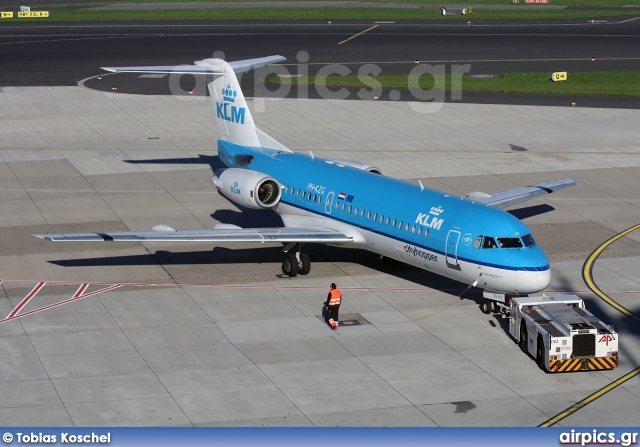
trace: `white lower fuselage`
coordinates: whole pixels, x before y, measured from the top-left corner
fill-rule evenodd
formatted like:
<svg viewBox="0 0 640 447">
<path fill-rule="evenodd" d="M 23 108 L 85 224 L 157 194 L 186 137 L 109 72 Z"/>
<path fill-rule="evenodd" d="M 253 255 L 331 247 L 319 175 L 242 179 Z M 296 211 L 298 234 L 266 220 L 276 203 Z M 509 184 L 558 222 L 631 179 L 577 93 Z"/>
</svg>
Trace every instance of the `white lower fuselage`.
<svg viewBox="0 0 640 447">
<path fill-rule="evenodd" d="M 286 227 L 293 227 L 302 226 L 307 227 L 314 226 L 330 228 L 353 237 L 354 241 L 353 247 L 363 248 L 378 254 L 467 284 L 471 284 L 477 281 L 477 286 L 483 288 L 510 293 L 532 293 L 542 290 L 547 287 L 550 281 L 550 270 L 536 271 L 503 269 L 458 259 L 455 253 L 449 254 L 441 247 L 431 249 L 423 245 L 419 247 L 405 241 L 380 233 L 361 228 L 333 219 L 328 215 L 323 216 L 300 208 L 283 203 L 279 203 L 276 210 L 283 220 Z"/>
</svg>

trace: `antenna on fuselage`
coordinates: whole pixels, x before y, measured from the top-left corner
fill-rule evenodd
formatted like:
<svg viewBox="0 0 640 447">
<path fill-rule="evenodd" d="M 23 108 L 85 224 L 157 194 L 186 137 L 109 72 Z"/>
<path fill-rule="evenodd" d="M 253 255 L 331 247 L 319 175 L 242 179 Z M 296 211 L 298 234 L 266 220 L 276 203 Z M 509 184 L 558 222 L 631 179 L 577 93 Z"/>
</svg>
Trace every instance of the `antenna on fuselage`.
<svg viewBox="0 0 640 447">
<path fill-rule="evenodd" d="M 423 190 L 424 192 L 424 187 L 421 181 L 422 180 L 419 180 L 419 184 L 422 192 Z"/>
<path fill-rule="evenodd" d="M 314 160 L 314 156 L 311 150 L 309 150 L 309 154 L 312 160 Z"/>
</svg>

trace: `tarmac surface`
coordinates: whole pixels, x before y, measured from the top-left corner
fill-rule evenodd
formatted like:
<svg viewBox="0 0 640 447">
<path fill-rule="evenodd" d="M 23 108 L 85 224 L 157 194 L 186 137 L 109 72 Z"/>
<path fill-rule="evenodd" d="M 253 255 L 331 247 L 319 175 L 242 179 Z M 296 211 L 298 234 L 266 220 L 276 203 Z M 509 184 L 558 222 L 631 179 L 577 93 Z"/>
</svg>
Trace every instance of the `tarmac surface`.
<svg viewBox="0 0 640 447">
<path fill-rule="evenodd" d="M 389 72 L 406 72 L 416 59 L 435 64 L 472 63 L 472 74 L 514 70 L 628 70 L 640 68 L 639 21 L 628 17 L 603 23 L 463 25 L 436 23 L 383 24 L 342 46 L 337 43 L 369 27 L 373 23 L 159 23 L 2 26 L 0 36 L 0 222 L 1 310 L 9 319 L 0 324 L 0 420 L 7 426 L 150 426 L 175 425 L 324 426 L 536 426 L 640 366 L 639 319 L 619 313 L 587 290 L 581 275 L 584 261 L 599 244 L 640 221 L 640 146 L 637 129 L 640 114 L 636 98 L 536 97 L 534 107 L 529 96 L 465 95 L 432 113 L 420 113 L 406 96 L 394 101 L 254 98 L 254 119 L 263 130 L 294 150 L 318 156 L 367 160 L 388 175 L 460 195 L 479 190 L 493 192 L 571 175 L 580 185 L 518 206 L 510 212 L 524 220 L 550 258 L 553 275 L 550 291 L 579 293 L 593 312 L 620 332 L 620 367 L 613 371 L 555 375 L 542 373 L 508 335 L 507 320 L 479 312 L 479 291 L 358 249 L 305 245 L 313 263 L 310 275 L 290 278 L 281 275 L 282 247 L 261 245 L 53 243 L 31 237 L 32 233 L 149 229 L 160 222 L 176 228 L 205 228 L 221 221 L 247 227 L 281 225 L 274 213 L 241 210 L 218 194 L 208 180 L 213 168 L 222 167 L 216 155 L 216 134 L 210 100 L 197 95 L 172 95 L 166 80 L 130 75 L 96 77 L 100 66 L 190 63 L 223 48 L 229 60 L 279 53 L 289 58 L 285 68 L 295 74 L 307 64 L 298 60 L 298 51 L 308 51 L 310 74 L 333 61 L 354 70 L 371 61 Z M 635 231 L 610 246 L 596 262 L 593 279 L 611 298 L 639 316 L 640 233 Z M 640 426 L 640 376 L 635 377 L 559 422 L 565 426 Z M 319 317 L 331 281 L 343 289 L 342 327 L 334 333 Z M 251 76 L 242 83 L 247 96 L 262 95 Z M 256 42 L 275 51 L 256 54 Z"/>
<path fill-rule="evenodd" d="M 204 228 L 222 222 L 246 226 L 277 226 L 279 218 L 269 212 L 244 212 L 215 192 L 209 181 L 212 167 L 218 166 L 212 104 L 202 98 L 127 94 L 76 87 L 3 87 L 0 92 L 0 218 L 1 312 L 15 318 L 0 324 L 0 418 L 6 426 L 149 426 L 174 425 L 332 426 L 536 426 L 640 365 L 639 320 L 619 313 L 587 290 L 581 276 L 583 261 L 601 242 L 638 223 L 640 216 L 640 144 L 637 137 L 640 110 L 624 109 L 447 103 L 435 113 L 419 113 L 407 102 L 254 99 L 254 117 L 258 126 L 293 150 L 325 157 L 361 159 L 380 166 L 385 174 L 460 195 L 479 190 L 489 192 L 570 176 L 580 185 L 518 206 L 510 212 L 523 219 L 550 258 L 553 277 L 549 291 L 578 292 L 592 310 L 620 333 L 620 368 L 606 372 L 544 374 L 508 335 L 507 320 L 479 312 L 477 290 L 356 249 L 305 245 L 313 263 L 309 276 L 289 278 L 280 275 L 281 246 L 213 246 L 206 244 L 53 243 L 32 237 L 31 233 L 148 229 L 159 222 L 177 228 Z M 594 281 L 614 300 L 640 316 L 640 233 L 634 232 L 610 246 L 594 266 Z M 560 422 L 564 426 L 640 426 L 640 376 L 636 376 Z M 357 322 L 332 332 L 319 317 L 331 281 L 343 289 L 342 319 Z"/>
</svg>

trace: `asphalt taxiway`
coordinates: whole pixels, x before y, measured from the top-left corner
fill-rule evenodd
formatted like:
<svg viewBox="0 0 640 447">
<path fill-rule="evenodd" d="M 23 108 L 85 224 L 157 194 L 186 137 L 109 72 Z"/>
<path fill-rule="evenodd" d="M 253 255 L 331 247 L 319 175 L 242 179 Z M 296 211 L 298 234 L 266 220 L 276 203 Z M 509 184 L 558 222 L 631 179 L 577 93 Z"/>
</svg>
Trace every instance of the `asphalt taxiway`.
<svg viewBox="0 0 640 447">
<path fill-rule="evenodd" d="M 216 52 L 223 52 L 229 61 L 279 54 L 288 59 L 282 66 L 291 74 L 314 74 L 331 64 L 342 64 L 354 73 L 366 63 L 379 67 L 383 74 L 407 74 L 414 66 L 415 61 L 445 67 L 449 72 L 452 66 L 469 64 L 468 73 L 487 74 L 517 71 L 556 72 L 640 70 L 640 17 L 621 17 L 591 24 L 588 20 L 575 20 L 568 23 L 492 22 L 473 21 L 470 27 L 465 22 L 403 21 L 392 23 L 369 21 L 309 21 L 193 22 L 47 23 L 30 24 L 6 23 L 0 30 L 0 58 L 8 65 L 0 73 L 0 85 L 27 86 L 75 85 L 83 79 L 97 75 L 100 66 L 165 65 L 184 64 L 210 57 Z M 167 94 L 166 83 L 147 78 L 128 93 Z M 464 102 L 487 102 L 490 98 L 473 101 L 474 94 L 464 94 Z M 245 83 L 242 90 L 252 95 L 251 84 Z M 607 97 L 600 102 L 609 107 L 620 107 L 615 104 L 607 104 Z M 550 98 L 534 103 L 542 105 Z"/>
<path fill-rule="evenodd" d="M 523 220 L 550 257 L 553 275 L 550 291 L 572 291 L 587 299 L 588 307 L 620 333 L 620 367 L 612 371 L 555 375 L 542 373 L 507 334 L 506 320 L 479 312 L 476 293 L 465 286 L 358 250 L 308 245 L 313 265 L 309 276 L 288 279 L 280 274 L 281 248 L 256 245 L 216 247 L 206 244 L 53 243 L 31 237 L 33 233 L 147 229 L 160 222 L 176 228 L 204 228 L 222 222 L 252 227 L 279 223 L 270 212 L 243 212 L 215 192 L 208 179 L 217 162 L 213 110 L 208 100 L 96 91 L 80 87 L 4 87 L 0 93 L 0 215 L 1 313 L 10 319 L 0 324 L 0 417 L 4 425 L 70 425 L 433 426 L 536 426 L 640 366 L 639 320 L 620 313 L 587 290 L 581 275 L 584 261 L 602 241 L 638 223 L 640 212 L 640 149 L 637 137 L 638 110 L 508 105 L 446 104 L 436 113 L 419 113 L 407 102 L 253 99 L 254 118 L 261 128 L 293 150 L 325 157 L 363 159 L 378 165 L 385 174 L 460 195 L 479 190 L 493 192 L 571 175 L 580 185 L 518 206 L 512 212 Z M 638 316 L 640 233 L 633 232 L 609 247 L 594 264 L 594 280 L 604 292 Z M 635 377 L 562 420 L 560 426 L 640 426 L 640 377 Z M 343 317 L 362 322 L 331 331 L 318 316 L 330 283 L 335 281 L 344 292 Z"/>
</svg>

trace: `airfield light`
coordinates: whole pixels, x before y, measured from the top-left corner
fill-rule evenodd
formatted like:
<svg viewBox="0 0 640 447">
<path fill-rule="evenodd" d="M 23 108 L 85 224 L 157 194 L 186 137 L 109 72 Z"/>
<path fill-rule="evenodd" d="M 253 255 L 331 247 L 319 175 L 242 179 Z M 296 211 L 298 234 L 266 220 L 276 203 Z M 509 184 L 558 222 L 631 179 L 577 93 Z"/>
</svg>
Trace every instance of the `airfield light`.
<svg viewBox="0 0 640 447">
<path fill-rule="evenodd" d="M 193 91 L 190 89 L 188 93 L 191 95 L 193 94 Z"/>
<path fill-rule="evenodd" d="M 378 100 L 379 99 L 378 95 L 375 95 L 374 98 L 374 100 Z"/>
<path fill-rule="evenodd" d="M 576 102 L 575 101 L 571 103 L 572 106 L 576 106 Z"/>
<path fill-rule="evenodd" d="M 468 21 L 467 24 L 470 25 L 471 25 L 471 21 Z"/>
<path fill-rule="evenodd" d="M 102 80 L 102 79 L 101 75 L 98 75 L 97 80 Z"/>
<path fill-rule="evenodd" d="M 112 88 L 113 91 L 116 91 L 117 89 L 116 85 L 115 84 Z"/>
<path fill-rule="evenodd" d="M 328 24 L 331 24 L 333 22 L 329 21 L 328 20 Z"/>
<path fill-rule="evenodd" d="M 416 59 L 415 62 L 416 65 L 420 63 L 418 59 Z"/>
<path fill-rule="evenodd" d="M 595 57 L 592 57 L 591 60 L 593 62 L 595 62 Z"/>
</svg>

